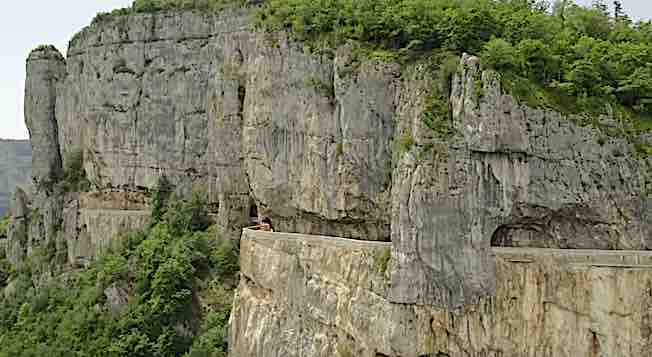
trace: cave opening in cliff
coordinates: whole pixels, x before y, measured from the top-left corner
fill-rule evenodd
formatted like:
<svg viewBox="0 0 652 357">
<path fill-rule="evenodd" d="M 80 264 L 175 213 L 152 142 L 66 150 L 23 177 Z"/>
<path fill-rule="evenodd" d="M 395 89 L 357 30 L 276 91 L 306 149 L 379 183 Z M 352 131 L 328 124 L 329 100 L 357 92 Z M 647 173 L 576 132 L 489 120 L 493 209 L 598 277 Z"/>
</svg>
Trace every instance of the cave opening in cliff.
<svg viewBox="0 0 652 357">
<path fill-rule="evenodd" d="M 250 203 L 249 213 L 249 217 L 250 223 L 255 224 L 259 223 L 258 222 L 258 208 L 256 204 L 257 203 L 251 202 L 253 203 Z"/>
<path fill-rule="evenodd" d="M 501 225 L 496 229 L 492 235 L 491 240 L 491 247 L 513 247 L 514 244 L 509 233 L 509 229 L 506 225 Z"/>
</svg>

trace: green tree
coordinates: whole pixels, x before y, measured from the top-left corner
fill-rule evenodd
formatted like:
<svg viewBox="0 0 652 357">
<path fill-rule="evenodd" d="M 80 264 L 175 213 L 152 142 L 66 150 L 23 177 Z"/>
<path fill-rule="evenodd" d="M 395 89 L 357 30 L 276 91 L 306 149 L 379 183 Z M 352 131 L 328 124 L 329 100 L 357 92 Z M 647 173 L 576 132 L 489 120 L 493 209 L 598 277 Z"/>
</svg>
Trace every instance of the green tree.
<svg viewBox="0 0 652 357">
<path fill-rule="evenodd" d="M 525 77 L 531 78 L 542 83 L 548 83 L 554 76 L 554 74 L 558 72 L 559 66 L 558 60 L 552 56 L 547 45 L 541 40 L 525 39 L 519 43 L 516 50 L 518 53 L 519 63 L 521 63 L 522 72 Z"/>
<path fill-rule="evenodd" d="M 617 90 L 618 95 L 622 101 L 630 105 L 639 111 L 648 114 L 652 114 L 652 63 L 647 63 L 645 66 L 638 68 L 628 77 L 620 81 Z"/>
<path fill-rule="evenodd" d="M 10 221 L 10 217 L 7 213 L 6 215 L 0 218 L 0 238 L 5 237 L 7 238 Z"/>
<path fill-rule="evenodd" d="M 169 207 L 165 213 L 164 217 L 174 235 L 179 235 L 183 232 L 205 230 L 209 228 L 212 222 L 209 216 L 203 192 L 194 192 L 190 201 L 186 202 L 178 199 L 174 199 L 169 203 Z"/>
<path fill-rule="evenodd" d="M 165 214 L 169 199 L 172 193 L 173 189 L 171 184 L 165 175 L 161 175 L 158 179 L 154 192 L 152 199 L 152 223 L 154 224 L 158 223 L 162 221 Z"/>
<path fill-rule="evenodd" d="M 481 56 L 483 63 L 500 71 L 518 71 L 522 66 L 520 60 L 521 58 L 516 48 L 510 43 L 500 38 L 494 38 L 485 44 L 484 49 Z"/>
</svg>

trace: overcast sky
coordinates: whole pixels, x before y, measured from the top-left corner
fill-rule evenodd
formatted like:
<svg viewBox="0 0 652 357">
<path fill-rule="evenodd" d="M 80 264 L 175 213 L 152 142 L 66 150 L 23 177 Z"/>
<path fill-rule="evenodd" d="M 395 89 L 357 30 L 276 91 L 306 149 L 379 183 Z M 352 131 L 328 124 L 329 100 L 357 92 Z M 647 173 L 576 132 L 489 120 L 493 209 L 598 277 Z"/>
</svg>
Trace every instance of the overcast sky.
<svg viewBox="0 0 652 357">
<path fill-rule="evenodd" d="M 61 51 L 65 51 L 69 40 L 72 35 L 88 24 L 97 12 L 110 10 L 116 8 L 129 6 L 133 0 L 19 0 L 17 1 L 7 1 L 0 13 L 0 43 L 3 47 L 0 53 L 0 138 L 28 138 L 28 132 L 24 125 L 23 112 L 24 80 L 25 76 L 25 60 L 31 50 L 41 44 L 53 44 Z"/>
<path fill-rule="evenodd" d="M 53 44 L 64 53 L 68 42 L 72 35 L 88 24 L 97 12 L 129 6 L 133 0 L 18 0 L 7 3 L 0 14 L 0 42 L 3 47 L 0 57 L 0 138 L 28 138 L 28 132 L 24 125 L 23 112 L 23 100 L 25 69 L 25 60 L 30 50 L 41 44 Z M 623 0 L 624 7 L 636 18 L 652 18 L 652 0 Z M 578 0 L 583 4 L 590 4 L 592 0 Z"/>
</svg>

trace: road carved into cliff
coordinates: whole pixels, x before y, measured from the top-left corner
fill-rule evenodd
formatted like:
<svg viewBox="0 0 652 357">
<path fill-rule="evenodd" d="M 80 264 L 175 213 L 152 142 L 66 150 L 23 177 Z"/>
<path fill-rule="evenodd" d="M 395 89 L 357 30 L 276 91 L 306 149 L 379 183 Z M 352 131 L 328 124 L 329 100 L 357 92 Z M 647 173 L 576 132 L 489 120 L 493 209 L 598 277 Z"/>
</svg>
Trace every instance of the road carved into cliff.
<svg viewBox="0 0 652 357">
<path fill-rule="evenodd" d="M 368 247 L 383 248 L 381 247 L 389 248 L 392 246 L 392 242 L 368 241 L 358 240 L 339 237 L 324 236 L 277 232 L 271 232 L 248 229 L 244 229 L 242 237 L 244 239 L 263 240 L 286 241 L 294 241 L 299 240 L 314 244 L 356 248 L 363 248 Z"/>
<path fill-rule="evenodd" d="M 551 258 L 561 266 L 565 267 L 620 268 L 652 269 L 652 251 L 604 250 L 560 249 L 535 248 L 493 247 L 492 250 L 496 257 L 510 262 L 526 264 L 536 262 L 537 258 L 546 257 Z M 271 232 L 243 229 L 243 239 L 249 239 L 261 241 L 305 241 L 306 243 L 355 248 L 392 248 L 392 242 L 365 241 L 336 237 L 310 235 L 293 233 Z"/>
</svg>

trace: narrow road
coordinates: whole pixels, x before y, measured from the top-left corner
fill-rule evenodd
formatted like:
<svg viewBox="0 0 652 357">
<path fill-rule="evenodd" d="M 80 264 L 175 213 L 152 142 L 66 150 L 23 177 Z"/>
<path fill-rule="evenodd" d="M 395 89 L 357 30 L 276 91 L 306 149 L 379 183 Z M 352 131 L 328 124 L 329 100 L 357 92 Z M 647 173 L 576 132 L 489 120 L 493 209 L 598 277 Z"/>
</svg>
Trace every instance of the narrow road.
<svg viewBox="0 0 652 357">
<path fill-rule="evenodd" d="M 284 241 L 300 240 L 315 244 L 357 248 L 372 247 L 384 247 L 391 248 L 391 242 L 368 241 L 327 236 L 309 235 L 292 233 L 272 232 L 261 231 L 248 229 L 243 229 L 243 239 L 270 240 L 286 240 Z"/>
<path fill-rule="evenodd" d="M 527 264 L 547 258 L 554 260 L 555 264 L 567 267 L 625 268 L 652 269 L 652 251 L 602 250 L 564 249 L 524 248 L 502 247 L 492 247 L 492 252 L 499 258 L 510 262 Z M 392 242 L 366 241 L 336 237 L 277 232 L 272 232 L 244 229 L 242 239 L 248 239 L 266 241 L 294 241 L 299 240 L 311 244 L 344 247 L 349 247 L 353 249 L 376 248 L 392 248 Z"/>
</svg>

